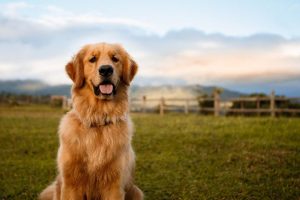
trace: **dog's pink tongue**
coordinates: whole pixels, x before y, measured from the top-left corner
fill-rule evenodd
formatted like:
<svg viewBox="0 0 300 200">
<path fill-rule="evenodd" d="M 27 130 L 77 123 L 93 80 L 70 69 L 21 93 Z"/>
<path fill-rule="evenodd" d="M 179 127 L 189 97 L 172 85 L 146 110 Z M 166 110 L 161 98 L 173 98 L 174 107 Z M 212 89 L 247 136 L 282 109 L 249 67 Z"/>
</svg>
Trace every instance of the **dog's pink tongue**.
<svg viewBox="0 0 300 200">
<path fill-rule="evenodd" d="M 102 94 L 111 94 L 113 90 L 113 88 L 112 84 L 108 84 L 104 85 L 100 85 L 100 90 Z"/>
</svg>

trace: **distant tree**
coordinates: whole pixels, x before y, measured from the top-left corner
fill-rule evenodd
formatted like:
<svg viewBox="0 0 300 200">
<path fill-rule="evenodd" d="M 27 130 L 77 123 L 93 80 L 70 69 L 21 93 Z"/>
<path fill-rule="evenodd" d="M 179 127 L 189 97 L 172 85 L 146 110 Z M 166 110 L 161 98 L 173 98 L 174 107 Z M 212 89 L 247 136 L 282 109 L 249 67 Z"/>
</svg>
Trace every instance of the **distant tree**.
<svg viewBox="0 0 300 200">
<path fill-rule="evenodd" d="M 287 109 L 300 109 L 300 102 L 298 101 L 294 101 L 289 99 L 284 96 L 280 95 L 277 95 L 276 98 L 281 98 L 275 100 L 275 106 L 276 108 Z M 243 97 L 257 97 L 259 102 L 259 108 L 263 108 L 267 109 L 270 108 L 270 102 L 269 95 L 262 93 L 252 93 L 252 94 L 240 96 Z M 257 108 L 257 102 L 255 101 L 246 101 L 240 100 L 242 101 L 234 101 L 231 107 L 232 108 L 240 108 L 242 107 L 246 109 L 253 109 Z M 228 113 L 229 115 L 234 114 L 232 113 Z M 254 112 L 252 115 L 256 115 Z M 265 115 L 268 115 L 268 113 L 265 113 Z M 246 115 L 250 115 L 252 114 L 248 114 Z M 289 115 L 287 114 L 286 114 L 284 115 Z"/>
<path fill-rule="evenodd" d="M 6 104 L 15 106 L 19 105 L 36 104 L 49 104 L 50 102 L 50 96 L 48 95 L 36 96 L 25 94 L 17 94 L 6 92 L 1 92 L 0 95 L 0 103 L 2 104 Z"/>
</svg>

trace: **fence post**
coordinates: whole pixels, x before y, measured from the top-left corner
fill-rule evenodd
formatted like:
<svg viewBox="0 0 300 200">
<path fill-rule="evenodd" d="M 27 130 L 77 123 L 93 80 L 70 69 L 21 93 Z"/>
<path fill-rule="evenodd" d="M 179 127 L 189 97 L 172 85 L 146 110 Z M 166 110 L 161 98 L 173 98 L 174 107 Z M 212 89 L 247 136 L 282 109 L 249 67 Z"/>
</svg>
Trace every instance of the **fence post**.
<svg viewBox="0 0 300 200">
<path fill-rule="evenodd" d="M 142 112 L 145 113 L 146 111 L 146 96 L 143 96 L 142 102 L 143 100 L 142 105 Z"/>
<path fill-rule="evenodd" d="M 260 99 L 258 96 L 256 99 L 256 106 L 257 112 L 257 116 L 260 116 Z"/>
<path fill-rule="evenodd" d="M 186 115 L 187 114 L 189 113 L 189 100 L 187 98 L 185 105 L 185 111 L 184 109 Z"/>
<path fill-rule="evenodd" d="M 160 115 L 163 116 L 164 114 L 164 98 L 162 97 L 160 101 Z"/>
<path fill-rule="evenodd" d="M 220 114 L 220 91 L 216 90 L 214 92 L 214 116 L 219 116 Z"/>
<path fill-rule="evenodd" d="M 275 117 L 275 94 L 274 89 L 271 93 L 270 98 L 270 109 L 271 117 Z"/>
</svg>

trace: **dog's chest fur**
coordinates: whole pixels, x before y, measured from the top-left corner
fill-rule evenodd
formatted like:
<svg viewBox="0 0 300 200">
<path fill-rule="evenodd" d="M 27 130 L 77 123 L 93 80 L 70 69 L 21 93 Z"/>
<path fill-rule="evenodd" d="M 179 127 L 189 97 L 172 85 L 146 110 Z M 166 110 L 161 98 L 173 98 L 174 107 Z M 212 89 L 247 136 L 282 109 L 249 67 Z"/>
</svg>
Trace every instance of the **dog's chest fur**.
<svg viewBox="0 0 300 200">
<path fill-rule="evenodd" d="M 120 156 L 120 152 L 123 152 L 126 146 L 130 145 L 130 140 L 128 136 L 127 122 L 121 122 L 117 124 L 110 124 L 98 127 L 88 128 L 89 130 L 85 131 L 85 136 L 83 141 L 84 143 L 84 148 L 85 152 L 84 155 L 88 171 L 92 173 L 101 169 L 107 167 L 106 165 L 112 164 L 116 157 L 116 156 Z"/>
<path fill-rule="evenodd" d="M 87 127 L 82 124 L 75 115 L 69 115 L 66 120 L 63 120 L 64 124 L 69 124 L 71 119 L 73 125 L 75 121 L 78 126 L 75 130 L 81 130 L 78 132 L 74 132 L 71 130 L 65 131 L 61 138 L 62 146 L 71 145 L 71 148 L 63 148 L 63 151 L 73 151 L 78 153 L 69 152 L 72 156 L 71 165 L 66 167 L 70 169 L 70 171 L 73 177 L 82 177 L 86 185 L 86 194 L 93 195 L 91 191 L 98 191 L 100 186 L 102 187 L 113 180 L 119 180 L 124 185 L 124 174 L 128 175 L 131 168 L 129 163 L 133 162 L 134 156 L 131 147 L 131 122 L 129 118 L 127 120 L 116 123 L 109 123 L 108 125 L 93 127 Z M 60 158 L 64 159 L 62 151 Z M 66 165 L 69 165 L 67 161 Z"/>
</svg>

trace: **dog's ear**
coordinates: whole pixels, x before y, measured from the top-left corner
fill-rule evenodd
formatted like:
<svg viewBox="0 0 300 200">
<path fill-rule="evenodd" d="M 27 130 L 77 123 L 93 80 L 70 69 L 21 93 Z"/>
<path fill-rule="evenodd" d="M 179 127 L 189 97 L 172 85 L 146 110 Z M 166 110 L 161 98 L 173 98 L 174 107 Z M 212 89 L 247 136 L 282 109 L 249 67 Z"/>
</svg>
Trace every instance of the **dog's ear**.
<svg viewBox="0 0 300 200">
<path fill-rule="evenodd" d="M 138 70 L 138 66 L 136 62 L 137 61 L 134 61 L 128 54 L 128 59 L 123 69 L 123 80 L 126 85 L 130 85 L 130 83 L 133 79 Z"/>
<path fill-rule="evenodd" d="M 136 62 L 128 53 L 120 44 L 115 44 L 115 46 L 118 50 L 121 55 L 122 55 L 123 59 L 122 79 L 122 80 L 126 85 L 130 85 L 130 83 L 133 79 L 138 70 L 138 66 Z"/>
<path fill-rule="evenodd" d="M 75 88 L 82 88 L 84 85 L 84 68 L 83 59 L 86 51 L 86 47 L 85 47 L 81 49 L 66 66 L 65 68 L 68 75 L 73 82 Z"/>
</svg>

